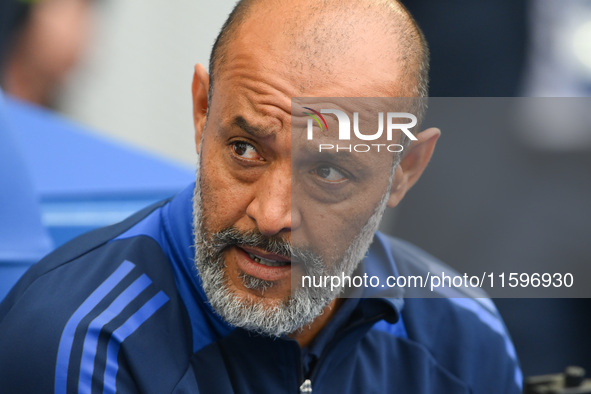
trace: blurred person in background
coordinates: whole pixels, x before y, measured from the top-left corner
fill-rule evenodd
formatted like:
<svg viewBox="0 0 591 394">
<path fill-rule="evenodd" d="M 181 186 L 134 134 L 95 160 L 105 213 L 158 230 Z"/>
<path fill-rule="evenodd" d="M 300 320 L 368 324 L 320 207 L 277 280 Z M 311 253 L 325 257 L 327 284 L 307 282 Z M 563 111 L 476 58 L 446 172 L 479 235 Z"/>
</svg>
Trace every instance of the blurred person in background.
<svg viewBox="0 0 591 394">
<path fill-rule="evenodd" d="M 44 106 L 52 107 L 58 88 L 83 54 L 90 31 L 91 21 L 91 2 L 86 0 L 0 0 L 0 84 L 6 93 L 17 98 Z"/>
<path fill-rule="evenodd" d="M 566 271 L 573 266 L 588 265 L 591 260 L 591 246 L 587 238 L 591 221 L 591 184 L 588 173 L 591 166 L 591 132 L 575 134 L 576 128 L 532 127 L 533 134 L 525 134 L 524 128 L 500 129 L 488 133 L 483 127 L 460 129 L 442 127 L 443 137 L 438 144 L 441 151 L 454 152 L 444 156 L 435 155 L 428 171 L 409 197 L 403 201 L 387 231 L 422 246 L 448 261 L 453 261 L 457 270 L 469 270 L 476 260 L 498 271 L 516 262 L 527 264 L 533 269 L 545 267 Z M 477 2 L 425 0 L 403 0 L 423 30 L 431 48 L 430 97 L 587 97 L 591 89 L 591 2 L 576 0 L 482 0 Z M 561 372 L 569 363 L 591 369 L 591 338 L 588 334 L 590 299 L 495 299 L 511 334 L 525 375 Z M 472 171 L 463 171 L 468 162 Z M 553 124 L 542 118 L 540 124 Z"/>
<path fill-rule="evenodd" d="M 0 301 L 29 266 L 55 247 L 89 230 L 119 221 L 144 206 L 176 193 L 193 177 L 193 170 L 178 163 L 121 143 L 116 139 L 106 139 L 96 130 L 71 121 L 40 105 L 54 107 L 61 103 L 62 86 L 85 51 L 94 4 L 87 0 L 40 0 L 36 1 L 0 0 L 0 108 L 2 117 L 0 124 L 0 206 Z"/>
</svg>

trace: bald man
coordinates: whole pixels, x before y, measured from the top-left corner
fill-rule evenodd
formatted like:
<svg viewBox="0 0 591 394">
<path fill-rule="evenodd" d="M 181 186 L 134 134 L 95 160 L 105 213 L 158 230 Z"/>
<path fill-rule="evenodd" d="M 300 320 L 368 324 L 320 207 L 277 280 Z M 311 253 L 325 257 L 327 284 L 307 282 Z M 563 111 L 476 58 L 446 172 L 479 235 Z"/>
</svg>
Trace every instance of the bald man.
<svg viewBox="0 0 591 394">
<path fill-rule="evenodd" d="M 146 209 L 119 224 L 84 235 L 54 252 L 29 271 L 0 306 L 0 386 L 5 392 L 280 393 L 518 393 L 522 379 L 512 344 L 494 307 L 487 299 L 453 298 L 402 298 L 400 293 L 372 292 L 371 287 L 329 283 L 311 285 L 316 278 L 375 277 L 377 281 L 450 269 L 418 248 L 375 231 L 386 207 L 395 207 L 427 166 L 440 132 L 436 129 L 411 130 L 420 120 L 424 106 L 419 98 L 426 96 L 428 56 L 420 31 L 406 10 L 396 2 L 371 0 L 287 1 L 240 1 L 228 19 L 213 47 L 208 74 L 203 66 L 197 64 L 192 87 L 196 146 L 200 159 L 195 183 L 173 198 Z M 360 132 L 376 126 L 368 114 L 381 117 L 378 134 Z M 353 118 L 354 136 L 342 123 Z"/>
</svg>

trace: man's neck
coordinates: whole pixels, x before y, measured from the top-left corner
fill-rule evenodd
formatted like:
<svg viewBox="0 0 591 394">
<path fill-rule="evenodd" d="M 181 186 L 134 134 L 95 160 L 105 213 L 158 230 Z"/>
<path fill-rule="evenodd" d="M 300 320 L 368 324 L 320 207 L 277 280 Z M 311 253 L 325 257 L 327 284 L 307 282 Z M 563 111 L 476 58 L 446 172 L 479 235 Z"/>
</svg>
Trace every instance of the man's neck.
<svg viewBox="0 0 591 394">
<path fill-rule="evenodd" d="M 309 346 L 314 339 L 318 334 L 326 325 L 338 310 L 343 303 L 342 299 L 337 298 L 330 303 L 323 311 L 323 313 L 316 318 L 311 324 L 306 326 L 301 331 L 288 335 L 297 341 L 302 348 Z"/>
</svg>

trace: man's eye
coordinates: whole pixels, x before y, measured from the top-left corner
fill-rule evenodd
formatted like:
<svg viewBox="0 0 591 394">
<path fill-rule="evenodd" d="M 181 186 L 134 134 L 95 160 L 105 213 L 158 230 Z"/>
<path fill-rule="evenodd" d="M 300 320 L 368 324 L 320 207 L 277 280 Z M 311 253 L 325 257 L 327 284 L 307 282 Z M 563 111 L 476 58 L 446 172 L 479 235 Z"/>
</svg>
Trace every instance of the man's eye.
<svg viewBox="0 0 591 394">
<path fill-rule="evenodd" d="M 262 160 L 256 149 L 250 144 L 243 141 L 236 141 L 231 143 L 231 148 L 233 153 L 243 159 L 250 160 Z"/>
<path fill-rule="evenodd" d="M 334 182 L 336 183 L 345 181 L 349 178 L 337 169 L 331 166 L 327 165 L 323 165 L 316 168 L 313 172 L 324 181 L 329 182 Z"/>
</svg>

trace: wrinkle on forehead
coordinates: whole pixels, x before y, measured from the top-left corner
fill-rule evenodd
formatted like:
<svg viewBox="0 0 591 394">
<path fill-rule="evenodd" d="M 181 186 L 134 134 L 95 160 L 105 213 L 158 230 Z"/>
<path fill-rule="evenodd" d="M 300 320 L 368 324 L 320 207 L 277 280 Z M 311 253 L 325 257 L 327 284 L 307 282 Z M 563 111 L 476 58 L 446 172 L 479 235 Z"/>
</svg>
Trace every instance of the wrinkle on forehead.
<svg viewBox="0 0 591 394">
<path fill-rule="evenodd" d="M 253 55 L 264 53 L 257 61 L 262 62 L 281 62 L 283 66 L 275 71 L 291 77 L 293 86 L 299 92 L 291 95 L 320 95 L 309 93 L 315 91 L 327 91 L 332 85 L 359 86 L 358 92 L 345 95 L 368 96 L 362 93 L 372 85 L 381 87 L 380 96 L 407 96 L 415 78 L 408 72 L 409 67 L 414 69 L 413 53 L 409 53 L 409 48 L 420 47 L 420 43 L 408 44 L 408 34 L 400 34 L 404 30 L 412 30 L 412 21 L 404 9 L 395 1 L 364 0 L 292 1 L 263 1 L 252 1 L 247 14 L 236 28 L 228 45 L 224 62 L 219 65 L 220 71 L 230 65 L 231 51 L 249 51 Z M 407 45 L 398 45 L 404 41 Z M 366 75 L 360 76 L 361 71 Z"/>
</svg>

